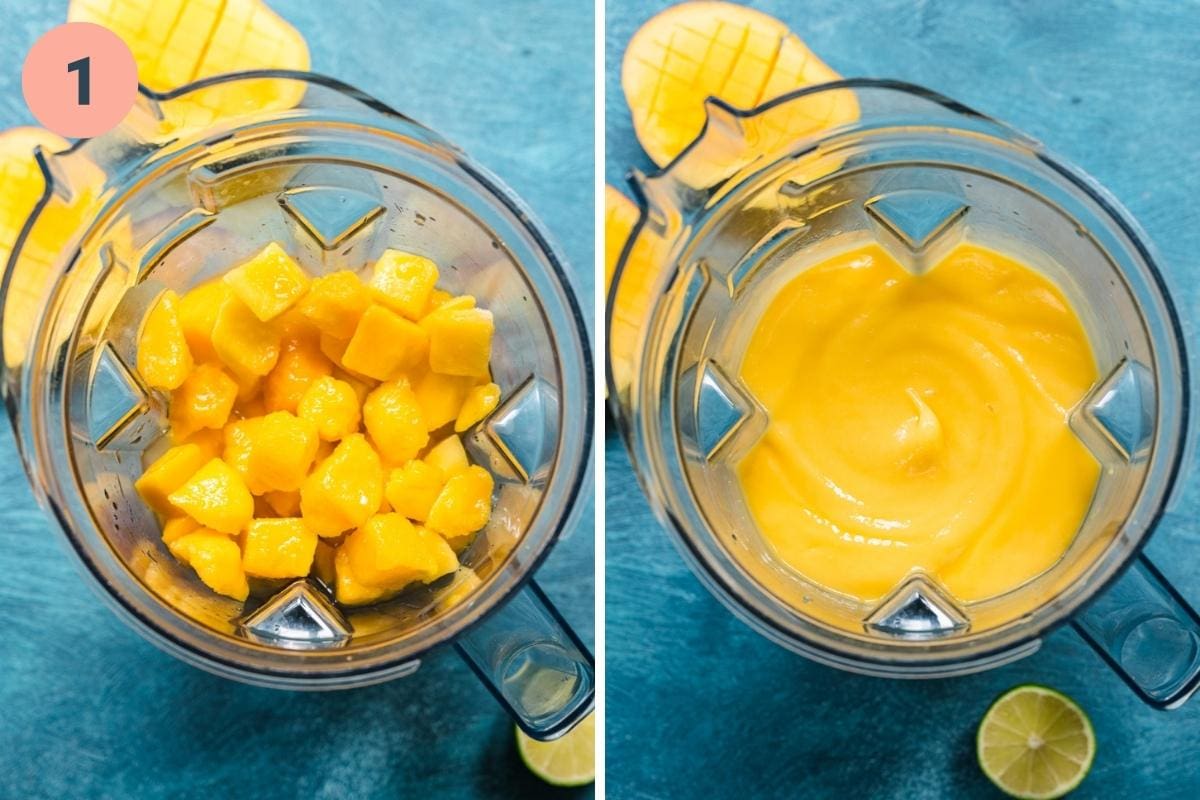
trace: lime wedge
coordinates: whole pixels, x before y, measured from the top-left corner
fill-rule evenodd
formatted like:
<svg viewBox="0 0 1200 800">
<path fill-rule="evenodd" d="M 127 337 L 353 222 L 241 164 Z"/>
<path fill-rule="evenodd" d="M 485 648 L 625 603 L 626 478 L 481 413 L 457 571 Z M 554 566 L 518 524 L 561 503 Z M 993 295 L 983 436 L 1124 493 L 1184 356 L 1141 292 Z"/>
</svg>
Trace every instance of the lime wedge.
<svg viewBox="0 0 1200 800">
<path fill-rule="evenodd" d="M 1022 685 L 1007 691 L 994 702 L 983 717 L 977 733 L 977 755 L 980 768 L 997 787 L 1009 795 L 1024 800 L 1050 800 L 1061 797 L 1076 788 L 1088 774 L 1095 754 L 1095 737 L 1089 717 L 1073 700 L 1057 691 L 1037 685 Z"/>
<path fill-rule="evenodd" d="M 534 740 L 518 728 L 516 732 L 517 747 L 523 761 L 530 771 L 549 784 L 562 787 L 576 787 L 592 783 L 595 778 L 595 727 L 594 714 L 590 714 L 569 732 L 555 741 L 543 742 Z"/>
</svg>

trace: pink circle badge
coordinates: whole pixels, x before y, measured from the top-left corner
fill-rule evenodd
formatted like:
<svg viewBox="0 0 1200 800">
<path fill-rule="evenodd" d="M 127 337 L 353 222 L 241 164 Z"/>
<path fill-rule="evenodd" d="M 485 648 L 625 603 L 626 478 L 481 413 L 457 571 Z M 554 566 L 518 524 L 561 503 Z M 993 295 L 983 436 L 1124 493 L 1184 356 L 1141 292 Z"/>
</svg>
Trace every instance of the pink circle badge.
<svg viewBox="0 0 1200 800">
<path fill-rule="evenodd" d="M 25 60 L 22 75 L 23 94 L 28 107 L 42 126 L 64 137 L 79 138 L 96 136 L 114 128 L 131 109 L 137 94 L 137 66 L 128 46 L 112 31 L 92 23 L 75 22 L 63 24 L 49 31 L 35 43 Z"/>
</svg>

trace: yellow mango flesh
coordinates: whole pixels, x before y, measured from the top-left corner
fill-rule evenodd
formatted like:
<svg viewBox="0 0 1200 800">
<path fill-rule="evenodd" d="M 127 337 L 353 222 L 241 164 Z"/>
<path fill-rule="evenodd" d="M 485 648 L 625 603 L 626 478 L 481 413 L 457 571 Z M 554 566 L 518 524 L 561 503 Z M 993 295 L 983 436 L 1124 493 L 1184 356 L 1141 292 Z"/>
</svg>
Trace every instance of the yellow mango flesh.
<svg viewBox="0 0 1200 800">
<path fill-rule="evenodd" d="M 464 472 L 449 478 L 429 512 L 427 525 L 447 539 L 456 548 L 464 546 L 468 537 L 486 525 L 491 513 L 494 482 L 490 474 L 479 466 L 471 465 Z"/>
<path fill-rule="evenodd" d="M 687 2 L 668 8 L 645 23 L 629 41 L 622 63 L 621 82 L 633 120 L 635 133 L 644 150 L 657 165 L 666 165 L 698 137 L 706 121 L 704 100 L 716 97 L 738 109 L 752 109 L 791 91 L 841 78 L 778 20 L 754 9 L 725 2 Z M 809 107 L 780 119 L 780 136 L 793 138 L 856 118 L 858 110 L 851 96 L 829 98 L 817 108 Z"/>
<path fill-rule="evenodd" d="M 437 468 L 444 477 L 449 478 L 464 472 L 470 464 L 469 459 L 458 435 L 452 434 L 437 442 L 426 454 L 423 460 L 428 464 Z"/>
<path fill-rule="evenodd" d="M 300 508 L 300 496 L 298 491 L 271 491 L 263 493 L 261 497 L 273 513 L 279 517 L 291 517 L 298 516 Z"/>
<path fill-rule="evenodd" d="M 443 306 L 422 320 L 421 325 L 429 334 L 429 364 L 431 369 L 444 374 L 476 377 L 487 376 L 494 325 L 492 312 L 475 308 L 459 309 Z"/>
<path fill-rule="evenodd" d="M 190 351 L 197 362 L 206 362 L 217 360 L 218 355 L 212 343 L 212 334 L 221 307 L 232 290 L 222 280 L 213 280 L 195 287 L 182 296 L 179 303 L 178 313 L 181 326 Z"/>
<path fill-rule="evenodd" d="M 278 327 L 262 321 L 237 297 L 231 294 L 221 305 L 212 332 L 213 347 L 221 361 L 240 377 L 265 376 L 273 369 L 279 359 L 282 334 Z"/>
<path fill-rule="evenodd" d="M 393 510 L 412 520 L 423 522 L 427 519 L 430 510 L 445 484 L 445 478 L 441 470 L 419 459 L 415 459 L 392 471 L 385 488 L 385 496 Z"/>
<path fill-rule="evenodd" d="M 286 253 L 278 243 L 271 242 L 259 253 L 244 263 L 225 274 L 223 280 L 260 321 L 269 322 L 290 308 L 308 290 L 309 278 L 296 262 Z"/>
<path fill-rule="evenodd" d="M 348 342 L 353 335 L 361 317 L 371 303 L 371 294 L 354 272 L 342 270 L 315 279 L 310 286 L 309 291 L 298 304 L 299 311 L 310 320 L 315 327 L 332 338 Z M 340 360 L 340 352 L 335 360 Z"/>
<path fill-rule="evenodd" d="M 362 582 L 354 574 L 350 566 L 348 552 L 344 546 L 339 546 L 336 551 L 334 557 L 335 587 L 335 596 L 338 602 L 347 606 L 364 605 L 376 602 L 387 597 L 390 593 L 388 589 L 369 585 Z"/>
<path fill-rule="evenodd" d="M 380 305 L 372 305 L 363 314 L 341 357 L 341 365 L 350 371 L 381 381 L 389 380 L 397 376 L 401 371 L 419 366 L 424 363 L 429 346 L 427 333 L 421 326 Z"/>
<path fill-rule="evenodd" d="M 295 339 L 284 342 L 279 360 L 264 380 L 263 393 L 265 408 L 271 411 L 281 410 L 296 413 L 300 402 L 313 382 L 332 373 L 333 365 L 321 352 L 315 340 Z"/>
<path fill-rule="evenodd" d="M 249 593 L 249 586 L 242 565 L 242 555 L 237 543 L 224 534 L 202 528 L 172 541 L 168 546 L 174 556 L 194 569 L 201 581 L 215 592 L 240 601 L 245 600 Z"/>
<path fill-rule="evenodd" d="M 156 389 L 169 390 L 178 389 L 193 368 L 193 360 L 178 318 L 178 296 L 168 289 L 159 298 L 145 319 L 137 348 L 137 370 L 146 384 Z"/>
<path fill-rule="evenodd" d="M 382 384 L 371 393 L 363 405 L 363 419 L 365 427 L 383 459 L 391 464 L 401 464 L 415 457 L 428 441 L 428 435 L 416 394 L 404 380 Z"/>
<path fill-rule="evenodd" d="M 468 398 L 473 386 L 474 379 L 469 377 L 446 375 L 431 371 L 427 371 L 416 380 L 413 389 L 426 429 L 431 432 L 456 419 Z"/>
<path fill-rule="evenodd" d="M 297 491 L 304 481 L 316 455 L 319 440 L 313 423 L 280 410 L 256 419 L 257 424 L 248 429 L 249 451 L 246 463 L 247 482 L 269 491 Z"/>
<path fill-rule="evenodd" d="M 379 514 L 370 518 L 367 523 L 349 535 L 342 546 L 347 555 L 349 568 L 360 583 L 388 590 L 398 590 L 415 581 L 427 583 L 455 570 L 458 565 L 457 557 L 442 538 L 419 526 L 415 526 L 401 514 Z"/>
<path fill-rule="evenodd" d="M 315 425 L 320 438 L 325 441 L 338 441 L 357 431 L 361 420 L 361 409 L 358 395 L 353 386 L 345 381 L 326 376 L 313 381 L 308 387 L 298 405 L 297 414 Z"/>
<path fill-rule="evenodd" d="M 315 554 L 318 538 L 299 518 L 255 519 L 246 528 L 243 546 L 243 568 L 248 575 L 264 578 L 275 579 L 305 576 L 309 574 Z"/>
<path fill-rule="evenodd" d="M 135 481 L 135 489 L 147 504 L 161 515 L 176 513 L 174 507 L 168 498 L 214 456 L 196 444 L 189 443 L 170 448 L 144 470 L 143 474 Z"/>
<path fill-rule="evenodd" d="M 238 472 L 220 459 L 212 459 L 197 471 L 183 484 L 168 496 L 171 505 L 204 526 L 223 533 L 236 534 L 253 518 L 254 507 L 253 498 Z"/>
<path fill-rule="evenodd" d="M 376 298 L 394 311 L 414 321 L 420 319 L 427 305 L 438 278 L 438 269 L 435 263 L 429 259 L 415 254 L 389 249 L 382 254 L 375 264 L 370 286 Z"/>
<path fill-rule="evenodd" d="M 175 435 L 186 437 L 201 429 L 218 429 L 224 426 L 232 411 L 239 389 L 238 384 L 215 364 L 201 364 L 190 373 L 178 389 L 172 393 L 169 408 L 169 420 Z"/>
<path fill-rule="evenodd" d="M 361 525 L 378 509 L 382 500 L 384 476 L 382 464 L 374 449 L 361 434 L 354 434 L 343 440 L 330 455 L 315 468 L 301 487 L 301 511 L 306 524 L 320 536 L 331 537 Z"/>
<path fill-rule="evenodd" d="M 493 382 L 472 387 L 468 392 L 459 409 L 455 422 L 454 430 L 460 434 L 485 418 L 498 406 L 501 395 L 499 386 Z"/>
<path fill-rule="evenodd" d="M 163 524 L 161 538 L 164 543 L 169 545 L 186 535 L 201 529 L 199 523 L 187 516 L 169 517 Z"/>
</svg>

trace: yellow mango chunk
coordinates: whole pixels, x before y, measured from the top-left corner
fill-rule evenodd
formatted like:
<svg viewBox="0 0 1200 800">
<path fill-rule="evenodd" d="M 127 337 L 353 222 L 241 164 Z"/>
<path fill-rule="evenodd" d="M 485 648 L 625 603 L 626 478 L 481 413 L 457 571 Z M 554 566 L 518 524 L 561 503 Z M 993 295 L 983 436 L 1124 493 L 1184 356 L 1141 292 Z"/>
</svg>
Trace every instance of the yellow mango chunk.
<svg viewBox="0 0 1200 800">
<path fill-rule="evenodd" d="M 348 535 L 340 550 L 346 554 L 351 572 L 360 583 L 395 591 L 415 581 L 427 583 L 456 570 L 458 564 L 457 557 L 441 537 L 419 526 L 415 526 L 402 515 L 393 513 L 374 515 L 360 528 Z"/>
<path fill-rule="evenodd" d="M 277 411 L 256 419 L 248 429 L 248 456 L 245 462 L 248 483 L 263 488 L 267 491 L 296 491 L 301 487 L 315 458 L 319 441 L 315 425 L 288 412 Z"/>
<path fill-rule="evenodd" d="M 175 390 L 183 383 L 193 366 L 193 359 L 188 347 L 178 316 L 178 297 L 172 290 L 167 290 L 158 299 L 146 317 L 137 347 L 137 370 L 148 386 L 164 390 Z"/>
<path fill-rule="evenodd" d="M 311 284 L 308 292 L 297 306 L 301 314 L 311 321 L 316 328 L 333 338 L 348 341 L 353 334 L 363 313 L 371 303 L 371 293 L 354 272 L 342 270 L 315 279 Z"/>
<path fill-rule="evenodd" d="M 214 457 L 197 444 L 189 443 L 170 448 L 144 470 L 143 474 L 135 481 L 135 489 L 147 504 L 158 513 L 166 515 L 175 511 L 168 497 Z"/>
<path fill-rule="evenodd" d="M 335 368 L 332 377 L 344 382 L 350 386 L 354 391 L 360 406 L 366 399 L 366 398 L 377 383 L 373 380 L 365 377 L 352 375 L 344 370 Z"/>
<path fill-rule="evenodd" d="M 657 165 L 666 165 L 699 135 L 706 121 L 704 100 L 714 96 L 737 108 L 749 109 L 806 86 L 838 80 L 840 76 L 825 64 L 781 22 L 762 12 L 729 2 L 689 2 L 670 7 L 645 23 L 632 37 L 622 61 L 621 83 L 632 115 L 635 133 L 644 150 Z M 789 116 L 783 135 L 795 137 L 857 117 L 857 105 L 829 100 L 816 115 Z"/>
<path fill-rule="evenodd" d="M 494 322 L 491 312 L 479 309 L 448 309 L 444 306 L 423 320 L 421 325 L 429 334 L 429 365 L 433 371 L 445 374 L 476 377 L 488 374 Z"/>
<path fill-rule="evenodd" d="M 207 362 L 217 360 L 218 356 L 212 342 L 212 334 L 221 306 L 231 294 L 231 288 L 219 279 L 210 281 L 195 287 L 182 296 L 179 302 L 178 315 L 189 349 L 197 362 Z"/>
<path fill-rule="evenodd" d="M 195 473 L 181 486 L 168 496 L 170 503 L 205 527 L 224 533 L 236 534 L 252 519 L 254 509 L 253 498 L 238 472 L 221 459 L 212 459 Z"/>
<path fill-rule="evenodd" d="M 301 339 L 285 340 L 278 363 L 266 377 L 263 384 L 263 398 L 266 409 L 270 411 L 282 410 L 295 413 L 303 396 L 313 382 L 332 373 L 333 365 L 321 352 L 315 340 Z"/>
<path fill-rule="evenodd" d="M 375 602 L 384 598 L 393 591 L 380 587 L 370 586 L 361 582 L 353 573 L 350 566 L 348 553 L 340 546 L 336 551 L 334 557 L 335 587 L 335 597 L 340 604 L 348 606 L 363 605 Z"/>
<path fill-rule="evenodd" d="M 454 299 L 454 295 L 449 292 L 436 288 L 431 291 L 424 311 L 422 317 L 426 316 L 431 313 L 450 300 Z"/>
<path fill-rule="evenodd" d="M 180 387 L 172 392 L 169 408 L 169 419 L 174 435 L 186 437 L 201 429 L 218 429 L 224 426 L 232 411 L 239 388 L 235 381 L 214 364 L 201 364 L 191 372 Z"/>
<path fill-rule="evenodd" d="M 163 524 L 161 537 L 163 542 L 169 545 L 179 539 L 188 534 L 200 529 L 199 523 L 187 516 L 175 516 L 167 519 Z"/>
<path fill-rule="evenodd" d="M 436 607 L 438 611 L 445 611 L 465 600 L 477 588 L 482 585 L 482 581 L 472 569 L 460 565 L 450 587 L 440 596 Z"/>
<path fill-rule="evenodd" d="M 309 277 L 278 243 L 272 241 L 260 253 L 223 275 L 223 280 L 260 321 L 267 322 L 277 317 L 298 301 L 308 289 Z"/>
<path fill-rule="evenodd" d="M 258 495 L 264 494 L 270 489 L 251 478 L 250 459 L 254 444 L 257 439 L 256 432 L 261 424 L 261 416 L 256 415 L 229 423 L 224 427 L 224 443 L 222 459 L 239 473 L 252 493 Z"/>
<path fill-rule="evenodd" d="M 472 309 L 476 307 L 476 302 L 474 297 L 469 295 L 461 295 L 459 296 L 451 296 L 435 308 L 430 310 L 425 316 L 427 317 L 438 311 L 448 311 Z"/>
<path fill-rule="evenodd" d="M 299 491 L 270 491 L 264 493 L 261 498 L 277 517 L 293 517 L 299 515 L 300 501 Z"/>
<path fill-rule="evenodd" d="M 468 392 L 455 421 L 455 431 L 461 433 L 486 417 L 498 406 L 501 394 L 499 386 L 493 382 L 472 387 Z"/>
<path fill-rule="evenodd" d="M 318 538 L 310 574 L 316 577 L 328 587 L 332 588 L 336 587 L 336 569 L 335 564 L 336 548 L 326 541 Z"/>
<path fill-rule="evenodd" d="M 236 542 L 221 533 L 202 528 L 183 536 L 167 545 L 176 558 L 192 567 L 203 583 L 216 592 L 240 601 L 245 600 L 249 593 L 249 587 L 242 565 L 242 555 Z"/>
<path fill-rule="evenodd" d="M 470 536 L 485 526 L 491 513 L 494 483 L 491 475 L 480 466 L 472 465 L 463 472 L 450 478 L 434 503 L 428 516 L 427 525 L 446 539 L 456 551 L 469 543 Z"/>
<path fill-rule="evenodd" d="M 414 382 L 413 388 L 426 428 L 431 431 L 441 427 L 456 418 L 472 387 L 473 379 L 469 377 L 446 375 L 431 371 L 427 371 Z"/>
<path fill-rule="evenodd" d="M 231 369 L 236 378 L 267 375 L 275 366 L 279 358 L 282 334 L 278 327 L 262 321 L 237 297 L 231 294 L 220 307 L 212 333 L 212 344 L 220 360 Z"/>
<path fill-rule="evenodd" d="M 325 441 L 337 441 L 357 431 L 361 420 L 360 400 L 354 388 L 345 381 L 327 376 L 314 380 L 308 387 L 298 405 L 298 415 L 315 425 L 320 438 Z"/>
<path fill-rule="evenodd" d="M 197 444 L 204 452 L 208 454 L 208 458 L 219 457 L 223 451 L 224 441 L 223 427 L 222 429 L 201 429 L 180 440 L 173 435 L 172 440 L 177 441 L 181 444 Z"/>
<path fill-rule="evenodd" d="M 418 320 L 425 310 L 438 278 L 438 267 L 432 260 L 421 256 L 388 248 L 376 262 L 370 284 L 374 296 L 388 307 L 411 320 Z"/>
<path fill-rule="evenodd" d="M 341 365 L 348 370 L 382 381 L 396 377 L 402 371 L 424 364 L 429 345 L 428 336 L 422 327 L 379 305 L 372 305 L 363 314 L 341 358 Z"/>
<path fill-rule="evenodd" d="M 430 510 L 445 484 L 445 478 L 441 470 L 419 459 L 415 459 L 392 471 L 385 488 L 385 496 L 392 510 L 412 520 L 423 522 L 427 519 Z"/>
<path fill-rule="evenodd" d="M 243 545 L 243 568 L 249 576 L 273 579 L 305 576 L 309 574 L 315 554 L 318 538 L 299 518 L 261 519 L 252 521 L 246 529 Z"/>
<path fill-rule="evenodd" d="M 378 455 L 362 434 L 353 434 L 341 442 L 327 458 L 320 462 L 301 486 L 301 512 L 306 524 L 320 536 L 331 537 L 362 525 L 378 509 L 383 496 L 384 472 Z"/>
<path fill-rule="evenodd" d="M 451 434 L 435 444 L 423 458 L 426 463 L 437 468 L 446 479 L 466 471 L 470 463 L 459 436 L 455 434 Z"/>
<path fill-rule="evenodd" d="M 381 385 L 372 391 L 363 405 L 362 413 L 365 427 L 382 458 L 390 464 L 401 464 L 415 457 L 428 441 L 428 434 L 415 393 L 406 381 L 394 381 Z"/>
<path fill-rule="evenodd" d="M 638 206 L 613 186 L 605 184 L 605 289 L 606 297 L 621 255 L 639 216 Z"/>
</svg>

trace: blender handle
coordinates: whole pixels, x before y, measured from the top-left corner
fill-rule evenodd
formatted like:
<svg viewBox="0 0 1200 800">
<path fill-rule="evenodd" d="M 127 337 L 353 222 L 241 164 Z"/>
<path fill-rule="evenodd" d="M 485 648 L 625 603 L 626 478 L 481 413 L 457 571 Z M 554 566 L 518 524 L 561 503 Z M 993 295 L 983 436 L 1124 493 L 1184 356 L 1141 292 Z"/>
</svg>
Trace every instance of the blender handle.
<svg viewBox="0 0 1200 800">
<path fill-rule="evenodd" d="M 521 729 L 535 739 L 550 740 L 564 735 L 593 710 L 596 678 L 593 656 L 534 582 L 530 581 L 501 608 L 460 636 L 455 643 L 457 651 L 514 719 Z"/>
<path fill-rule="evenodd" d="M 1110 666 L 1147 704 L 1159 709 L 1179 708 L 1200 686 L 1200 617 L 1145 556 L 1140 555 L 1118 581 L 1072 621 L 1073 626 Z"/>
</svg>

